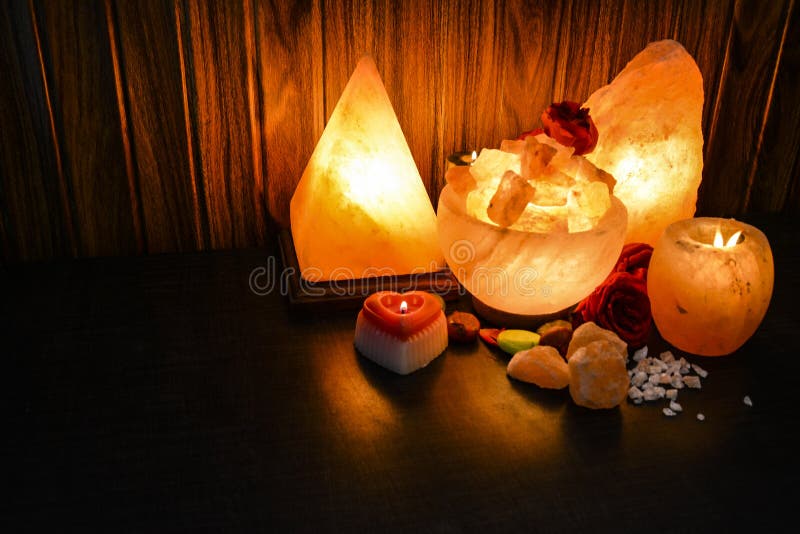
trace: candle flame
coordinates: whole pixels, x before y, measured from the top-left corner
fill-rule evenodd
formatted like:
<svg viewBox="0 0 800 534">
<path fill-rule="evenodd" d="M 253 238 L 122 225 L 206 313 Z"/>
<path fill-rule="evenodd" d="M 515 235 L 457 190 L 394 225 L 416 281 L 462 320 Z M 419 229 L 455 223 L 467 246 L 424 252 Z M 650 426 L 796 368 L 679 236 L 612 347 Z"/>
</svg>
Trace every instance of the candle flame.
<svg viewBox="0 0 800 534">
<path fill-rule="evenodd" d="M 741 230 L 736 232 L 725 242 L 721 233 L 719 229 L 717 229 L 715 235 L 713 245 L 716 248 L 728 248 L 732 247 L 736 245 L 741 234 Z"/>
<path fill-rule="evenodd" d="M 472 162 L 474 162 L 477 158 L 477 152 L 474 150 L 473 149 L 471 156 Z"/>
<path fill-rule="evenodd" d="M 400 305 L 400 313 L 402 314 L 406 314 L 407 312 L 408 306 L 406 301 L 402 301 Z"/>
</svg>

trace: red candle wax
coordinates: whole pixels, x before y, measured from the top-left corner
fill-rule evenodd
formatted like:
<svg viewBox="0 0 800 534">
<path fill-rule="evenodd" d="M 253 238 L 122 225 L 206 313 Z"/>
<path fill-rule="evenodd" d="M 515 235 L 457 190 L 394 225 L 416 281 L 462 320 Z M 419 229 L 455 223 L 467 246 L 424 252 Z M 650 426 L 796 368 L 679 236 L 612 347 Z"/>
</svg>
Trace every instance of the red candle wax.
<svg viewBox="0 0 800 534">
<path fill-rule="evenodd" d="M 438 316 L 441 311 L 440 303 L 431 294 L 420 291 L 414 291 L 402 294 L 388 291 L 375 293 L 366 299 L 362 311 L 363 315 L 374 325 L 384 331 L 402 339 L 406 339 L 430 325 Z M 405 313 L 401 311 L 401 305 L 404 301 L 407 305 Z"/>
</svg>

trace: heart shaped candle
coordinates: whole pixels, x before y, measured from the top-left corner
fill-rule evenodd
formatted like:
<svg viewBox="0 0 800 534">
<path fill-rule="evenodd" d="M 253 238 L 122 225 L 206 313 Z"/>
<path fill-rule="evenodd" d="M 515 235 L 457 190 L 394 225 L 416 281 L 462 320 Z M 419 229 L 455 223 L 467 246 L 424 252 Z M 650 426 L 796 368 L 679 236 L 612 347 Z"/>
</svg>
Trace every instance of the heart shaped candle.
<svg viewBox="0 0 800 534">
<path fill-rule="evenodd" d="M 355 346 L 362 355 L 384 367 L 397 373 L 405 375 L 425 366 L 442 352 L 447 347 L 447 324 L 439 302 L 432 294 L 416 291 L 403 294 L 385 291 L 376 293 L 367 298 L 357 320 L 355 338 Z"/>
</svg>

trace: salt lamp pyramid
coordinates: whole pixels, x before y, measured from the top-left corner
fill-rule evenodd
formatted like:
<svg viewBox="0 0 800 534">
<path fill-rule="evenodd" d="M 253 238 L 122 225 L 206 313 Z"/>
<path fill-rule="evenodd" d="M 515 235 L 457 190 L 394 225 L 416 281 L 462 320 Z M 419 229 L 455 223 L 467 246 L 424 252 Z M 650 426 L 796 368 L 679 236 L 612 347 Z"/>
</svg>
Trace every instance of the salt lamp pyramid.
<svg viewBox="0 0 800 534">
<path fill-rule="evenodd" d="M 589 108 L 599 132 L 597 147 L 585 157 L 615 177 L 618 182 L 613 193 L 626 205 L 628 212 L 628 226 L 626 242 L 643 242 L 654 245 L 665 228 L 674 221 L 692 217 L 695 212 L 698 187 L 701 181 L 703 162 L 703 139 L 701 126 L 704 95 L 702 76 L 695 62 L 680 43 L 672 40 L 653 42 L 634 57 L 611 83 L 592 94 L 583 106 Z"/>
<path fill-rule="evenodd" d="M 369 56 L 360 60 L 330 118 L 301 177 L 290 204 L 291 229 L 302 277 L 317 281 L 429 272 L 444 267 L 444 260 L 438 244 L 435 214 L 415 163 L 374 62 Z"/>
</svg>

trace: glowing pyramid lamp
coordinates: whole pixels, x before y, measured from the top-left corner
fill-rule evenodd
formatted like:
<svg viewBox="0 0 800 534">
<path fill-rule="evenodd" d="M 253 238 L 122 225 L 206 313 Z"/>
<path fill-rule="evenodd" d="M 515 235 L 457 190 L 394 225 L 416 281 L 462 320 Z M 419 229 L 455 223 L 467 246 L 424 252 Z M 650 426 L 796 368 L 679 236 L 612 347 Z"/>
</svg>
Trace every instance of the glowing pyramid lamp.
<svg viewBox="0 0 800 534">
<path fill-rule="evenodd" d="M 348 82 L 312 154 L 291 200 L 290 209 L 292 250 L 287 250 L 285 233 L 282 240 L 283 265 L 292 264 L 292 254 L 296 259 L 299 291 L 293 295 L 295 303 L 304 299 L 318 300 L 325 297 L 362 299 L 377 290 L 437 289 L 439 293 L 450 293 L 458 287 L 446 268 L 438 243 L 436 216 L 401 128 L 374 62 L 370 57 L 362 57 Z"/>
</svg>

